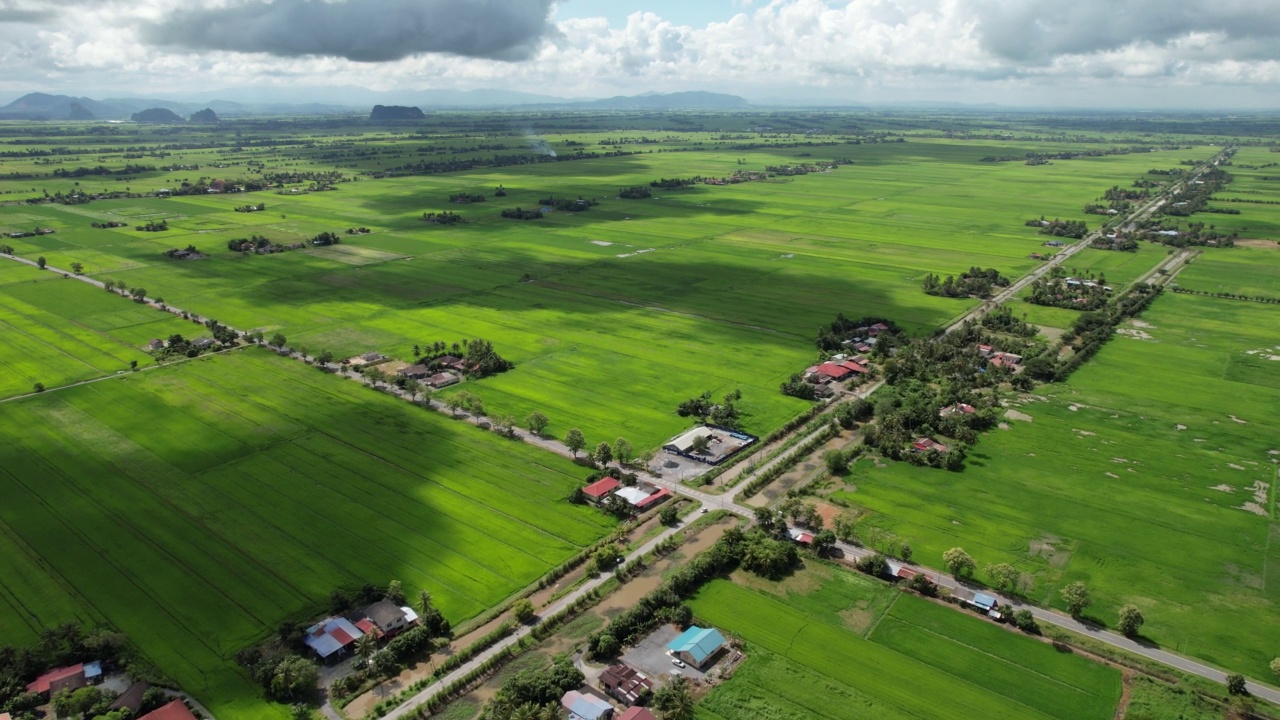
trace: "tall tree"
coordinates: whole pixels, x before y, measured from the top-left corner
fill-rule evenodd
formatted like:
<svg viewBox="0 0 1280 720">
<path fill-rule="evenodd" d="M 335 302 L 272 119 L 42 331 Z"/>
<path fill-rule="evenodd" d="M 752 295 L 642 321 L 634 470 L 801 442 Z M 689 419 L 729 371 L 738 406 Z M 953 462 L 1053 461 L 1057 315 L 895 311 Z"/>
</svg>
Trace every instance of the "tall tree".
<svg viewBox="0 0 1280 720">
<path fill-rule="evenodd" d="M 952 575 L 958 578 L 971 577 L 976 567 L 976 563 L 972 557 L 961 548 L 955 547 L 945 552 L 943 556 L 944 564 Z"/>
<path fill-rule="evenodd" d="M 1091 602 L 1088 590 L 1085 584 L 1079 580 L 1068 585 L 1061 590 L 1061 597 L 1067 606 L 1068 610 L 1073 617 L 1079 616 Z"/>
<path fill-rule="evenodd" d="M 549 419 L 542 413 L 538 411 L 533 411 L 526 419 L 526 425 L 531 433 L 535 435 L 541 436 L 543 432 L 549 424 Z"/>
<path fill-rule="evenodd" d="M 609 443 L 603 441 L 598 444 L 593 453 L 593 459 L 603 467 L 612 461 L 612 449 Z"/>
<path fill-rule="evenodd" d="M 1129 637 L 1134 637 L 1138 634 L 1145 620 L 1140 610 L 1135 606 L 1131 604 L 1123 606 L 1119 613 L 1118 629 L 1125 635 Z"/>
<path fill-rule="evenodd" d="M 695 705 L 688 679 L 682 676 L 677 676 L 669 683 L 658 690 L 655 694 L 653 700 L 653 707 L 662 713 L 663 720 L 693 720 L 695 713 Z"/>
<path fill-rule="evenodd" d="M 580 429 L 576 428 L 572 428 L 565 434 L 564 443 L 571 451 L 575 459 L 578 451 L 585 447 L 586 441 Z"/>
<path fill-rule="evenodd" d="M 613 454 L 615 458 L 620 464 L 625 465 L 629 464 L 634 456 L 634 452 L 632 444 L 622 436 L 615 440 L 613 447 Z"/>
</svg>

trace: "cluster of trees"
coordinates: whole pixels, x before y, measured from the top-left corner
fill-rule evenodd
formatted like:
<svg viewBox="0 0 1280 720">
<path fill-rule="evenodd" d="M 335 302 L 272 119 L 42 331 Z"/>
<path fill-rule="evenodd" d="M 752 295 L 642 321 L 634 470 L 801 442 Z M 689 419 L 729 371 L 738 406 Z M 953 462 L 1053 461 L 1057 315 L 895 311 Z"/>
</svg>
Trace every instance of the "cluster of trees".
<svg viewBox="0 0 1280 720">
<path fill-rule="evenodd" d="M 137 231 L 156 232 L 167 231 L 169 228 L 167 224 L 167 221 L 163 219 L 159 221 L 148 221 L 146 224 L 134 227 Z"/>
<path fill-rule="evenodd" d="M 581 688 L 586 678 L 568 655 L 560 655 L 555 658 L 549 667 L 523 670 L 507 679 L 481 714 L 479 720 L 557 720 L 565 716 L 560 704 L 560 700 L 566 692 Z"/>
<path fill-rule="evenodd" d="M 1096 310 L 1106 305 L 1109 300 L 1109 294 L 1103 285 L 1104 281 L 1098 281 L 1091 287 L 1083 284 L 1069 285 L 1067 279 L 1060 277 L 1042 277 L 1033 281 L 1026 301 L 1036 305 L 1074 309 L 1086 311 Z"/>
<path fill-rule="evenodd" d="M 8 255 L 12 255 L 15 253 L 15 249 L 11 246 L 6 244 L 0 244 L 0 254 Z"/>
<path fill-rule="evenodd" d="M 36 720 L 38 707 L 45 703 L 39 696 L 26 691 L 27 683 L 39 675 L 55 668 L 99 659 L 107 670 L 122 669 L 137 677 L 155 679 L 155 670 L 138 658 L 128 645 L 123 635 L 106 629 L 86 630 L 76 623 L 62 624 L 42 629 L 37 645 L 21 647 L 0 646 L 0 713 L 8 713 L 16 720 Z M 105 695 L 97 688 L 85 688 L 93 693 L 60 693 L 54 697 L 59 718 L 83 717 L 115 720 L 100 703 L 104 699 L 108 705 L 113 696 Z M 163 691 L 158 689 L 143 701 L 148 710 L 158 707 L 157 692 L 163 699 Z"/>
<path fill-rule="evenodd" d="M 1157 220 L 1146 220 L 1139 224 L 1135 234 L 1139 239 L 1179 248 L 1197 246 L 1210 246 L 1233 247 L 1239 236 L 1237 231 L 1226 233 L 1217 231 L 1215 225 L 1207 225 L 1202 222 L 1190 222 L 1184 227 Z"/>
<path fill-rule="evenodd" d="M 519 207 L 502 210 L 501 215 L 503 218 L 525 220 L 541 219 L 545 216 L 539 208 L 525 210 Z"/>
<path fill-rule="evenodd" d="M 558 211 L 576 212 L 580 211 L 584 211 L 598 204 L 598 201 L 586 199 L 581 196 L 576 200 L 565 198 L 557 198 L 553 196 L 549 196 L 538 201 L 543 207 L 550 207 Z"/>
<path fill-rule="evenodd" d="M 247 213 L 264 211 L 266 208 L 265 202 L 260 202 L 256 204 L 238 206 L 233 209 L 237 212 Z"/>
<path fill-rule="evenodd" d="M 484 202 L 488 199 L 482 194 L 474 194 L 463 192 L 454 193 L 449 196 L 449 202 L 457 204 L 470 204 L 475 203 Z"/>
<path fill-rule="evenodd" d="M 813 173 L 833 170 L 842 165 L 849 165 L 853 162 L 845 158 L 815 163 L 805 163 L 793 165 L 766 166 L 766 172 L 779 176 L 801 176 Z"/>
<path fill-rule="evenodd" d="M 1041 234 L 1080 239 L 1088 234 L 1088 226 L 1084 221 L 1072 220 L 1062 220 L 1057 218 L 1048 221 L 1043 215 L 1038 219 L 1026 220 L 1025 225 L 1031 227 L 1038 227 Z"/>
<path fill-rule="evenodd" d="M 116 176 L 135 175 L 146 172 L 153 172 L 157 169 L 153 166 L 128 164 L 121 169 L 113 170 L 101 165 L 93 167 L 78 167 L 74 169 L 56 168 L 52 173 L 54 177 L 70 178 L 92 176 L 103 176 L 112 175 Z"/>
<path fill-rule="evenodd" d="M 841 312 L 830 324 L 819 329 L 815 342 L 818 349 L 825 353 L 838 352 L 844 347 L 845 342 L 870 337 L 870 327 L 879 324 L 885 325 L 889 329 L 881 331 L 875 336 L 877 341 L 873 355 L 878 356 L 889 355 L 889 350 L 906 341 L 905 333 L 891 320 L 873 316 L 867 316 L 857 319 L 848 319 Z"/>
<path fill-rule="evenodd" d="M 269 699 L 280 702 L 314 704 L 317 698 L 318 669 L 314 661 L 279 646 L 255 646 L 239 652 L 236 659 L 262 688 Z"/>
<path fill-rule="evenodd" d="M 1189 216 L 1199 212 L 1217 212 L 1229 214 L 1240 214 L 1236 209 L 1210 209 L 1208 204 L 1214 194 L 1220 191 L 1233 181 L 1233 175 L 1218 167 L 1212 167 L 1199 175 L 1197 183 L 1186 183 L 1161 209 L 1162 214 L 1172 216 Z"/>
<path fill-rule="evenodd" d="M 642 186 L 634 186 L 626 188 L 619 189 L 618 197 L 622 199 L 647 199 L 653 197 L 650 188 Z"/>
<path fill-rule="evenodd" d="M 437 341 L 428 345 L 415 345 L 413 349 L 414 356 L 430 367 L 442 367 L 437 360 L 451 353 L 460 356 L 465 366 L 467 375 L 478 379 L 501 373 L 513 368 L 514 364 L 497 353 L 491 342 L 480 338 L 447 344 L 443 341 Z"/>
<path fill-rule="evenodd" d="M 328 246 L 340 244 L 341 240 L 340 236 L 333 232 L 325 231 L 311 238 L 310 243 L 315 246 Z"/>
<path fill-rule="evenodd" d="M 1025 312 L 1022 318 L 1015 317 L 1011 308 L 1006 305 L 1001 305 L 983 316 L 981 323 L 983 328 L 996 332 L 1010 334 L 1030 338 L 1038 334 L 1039 328 L 1025 321 Z"/>
<path fill-rule="evenodd" d="M 462 223 L 464 220 L 462 216 L 456 213 L 449 211 L 441 212 L 423 212 L 422 220 L 442 225 L 449 225 Z"/>
<path fill-rule="evenodd" d="M 741 429 L 742 423 L 742 416 L 735 403 L 741 400 L 741 391 L 736 389 L 724 396 L 722 402 L 718 403 L 714 402 L 711 392 L 707 391 L 699 396 L 681 402 L 677 408 L 677 414 L 681 417 L 696 417 L 704 424 L 708 423 L 719 426 L 732 429 Z M 699 449 L 695 444 L 694 451 L 699 453 Z M 703 446 L 700 451 L 704 452 L 707 448 Z M 705 438 L 699 438 L 705 445 Z"/>
<path fill-rule="evenodd" d="M 346 235 L 362 235 L 369 234 L 373 231 L 366 227 L 361 226 L 359 227 L 353 227 L 346 230 Z"/>
<path fill-rule="evenodd" d="M 922 284 L 922 289 L 926 294 L 945 297 L 966 297 L 975 296 L 985 298 L 992 296 L 993 287 L 1007 287 L 1011 282 L 994 268 L 980 268 L 975 266 L 956 277 L 949 275 L 941 281 L 938 275 L 931 273 L 926 276 Z"/>
<path fill-rule="evenodd" d="M 1132 236 L 1116 232 L 1113 237 L 1101 236 L 1091 243 L 1091 247 L 1095 249 L 1107 250 L 1125 252 L 1136 252 L 1138 248 L 1138 243 Z"/>
<path fill-rule="evenodd" d="M 672 179 L 662 178 L 650 182 L 650 188 L 671 189 L 682 189 L 691 187 L 699 183 L 704 179 L 700 176 L 696 176 L 692 178 L 670 178 Z"/>
<path fill-rule="evenodd" d="M 191 259 L 194 257 L 205 258 L 194 245 L 190 244 L 183 249 L 170 249 L 163 254 L 172 259 Z"/>
<path fill-rule="evenodd" d="M 104 222 L 95 222 L 91 223 L 91 227 L 102 229 L 118 228 L 127 226 L 127 223 L 116 221 L 106 221 Z"/>
<path fill-rule="evenodd" d="M 780 389 L 783 394 L 804 400 L 811 401 L 816 400 L 816 389 L 814 385 L 806 381 L 801 373 L 795 373 L 780 385 Z"/>
<path fill-rule="evenodd" d="M 236 238 L 227 240 L 227 246 L 230 251 L 237 252 L 253 252 L 257 254 L 271 254 L 304 247 L 300 242 L 287 245 L 276 244 L 265 236 L 255 234 L 247 238 Z"/>
</svg>

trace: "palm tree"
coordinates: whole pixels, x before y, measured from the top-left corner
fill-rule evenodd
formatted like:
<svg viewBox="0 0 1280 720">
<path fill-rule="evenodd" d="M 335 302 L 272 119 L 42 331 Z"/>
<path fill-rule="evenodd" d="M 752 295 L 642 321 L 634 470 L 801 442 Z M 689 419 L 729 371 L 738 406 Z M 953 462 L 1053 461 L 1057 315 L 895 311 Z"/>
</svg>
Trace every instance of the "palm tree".
<svg viewBox="0 0 1280 720">
<path fill-rule="evenodd" d="M 431 593 L 428 590 L 424 589 L 420 591 L 418 598 L 418 608 L 421 614 L 424 616 L 430 611 L 433 606 Z"/>
<path fill-rule="evenodd" d="M 356 642 L 355 648 L 356 654 L 364 663 L 368 664 L 373 655 L 377 653 L 378 649 L 378 642 L 376 637 L 371 632 L 360 637 Z"/>
<path fill-rule="evenodd" d="M 689 686 L 688 680 L 683 677 L 677 677 L 671 683 L 656 694 L 654 700 L 654 707 L 662 712 L 664 720 L 693 720 L 695 704 Z"/>
</svg>

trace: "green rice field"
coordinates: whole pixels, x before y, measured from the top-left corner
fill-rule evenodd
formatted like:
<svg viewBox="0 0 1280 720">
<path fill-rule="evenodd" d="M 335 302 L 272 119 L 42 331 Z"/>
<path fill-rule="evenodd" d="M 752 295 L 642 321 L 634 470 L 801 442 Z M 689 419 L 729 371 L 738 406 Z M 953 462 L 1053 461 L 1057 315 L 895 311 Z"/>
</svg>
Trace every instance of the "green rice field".
<svg viewBox="0 0 1280 720">
<path fill-rule="evenodd" d="M 782 597 L 721 580 L 710 583 L 692 601 L 697 618 L 744 639 L 748 658 L 729 682 L 713 690 L 699 706 L 699 718 L 911 718 L 936 716 L 941 701 L 958 717 L 1100 719 L 1112 718 L 1120 693 L 1119 672 L 939 605 L 877 585 L 886 602 L 865 626 L 849 626 L 851 599 L 835 600 L 848 583 L 876 583 L 866 578 L 844 579 L 840 571 L 815 593 L 829 596 L 825 602 L 802 600 L 813 590 L 792 593 Z"/>
<path fill-rule="evenodd" d="M 962 473 L 935 472 L 898 462 L 882 468 L 859 462 L 849 480 L 856 485 L 833 496 L 866 514 L 862 522 L 889 530 L 909 540 L 921 562 L 938 565 L 945 549 L 961 545 L 977 559 L 979 568 L 993 562 L 1012 562 L 1032 579 L 1026 594 L 1035 603 L 1062 607 L 1058 590 L 1077 579 L 1089 585 L 1095 602 L 1086 615 L 1112 625 L 1122 604 L 1139 605 L 1147 620 L 1143 634 L 1162 645 L 1262 679 L 1280 641 L 1280 549 L 1275 492 L 1280 381 L 1274 308 L 1263 304 L 1167 293 L 1109 344 L 1066 383 L 1047 387 L 1017 402 L 1017 418 L 980 439 Z"/>
<path fill-rule="evenodd" d="M 564 460 L 259 351 L 241 352 L 3 404 L 0 429 L 6 440 L 0 451 L 0 608 L 0 638 L 15 645 L 36 642 L 39 629 L 69 620 L 108 623 L 127 635 L 155 665 L 224 718 L 276 717 L 232 658 L 237 651 L 270 634 L 286 619 L 305 620 L 323 611 L 333 590 L 402 580 L 409 595 L 428 588 L 446 617 L 459 622 L 492 607 L 606 533 L 613 522 L 599 512 L 564 502 L 581 473 Z"/>
</svg>

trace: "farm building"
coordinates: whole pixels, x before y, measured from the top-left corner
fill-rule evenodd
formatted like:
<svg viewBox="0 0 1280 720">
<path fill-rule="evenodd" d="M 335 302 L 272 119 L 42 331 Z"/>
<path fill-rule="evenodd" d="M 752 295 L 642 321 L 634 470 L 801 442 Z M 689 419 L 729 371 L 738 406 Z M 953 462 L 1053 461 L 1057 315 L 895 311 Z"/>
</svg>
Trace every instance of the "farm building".
<svg viewBox="0 0 1280 720">
<path fill-rule="evenodd" d="M 653 683 L 647 676 L 624 664 L 618 664 L 608 668 L 601 674 L 599 681 L 604 690 L 619 701 L 629 705 L 633 705 L 653 690 Z"/>
<path fill-rule="evenodd" d="M 694 428 L 672 439 L 662 448 L 666 451 L 707 464 L 716 465 L 758 441 L 756 437 L 746 433 L 716 426 L 703 425 Z M 695 443 L 700 442 L 700 438 L 706 438 L 706 452 L 694 452 Z"/>
<path fill-rule="evenodd" d="M 950 449 L 946 445 L 939 443 L 931 438 L 920 438 L 913 444 L 913 448 L 917 451 L 924 452 L 932 450 L 941 453 L 945 453 Z"/>
<path fill-rule="evenodd" d="M 429 377 L 432 373 L 424 364 L 417 364 L 401 369 L 398 373 L 399 376 L 407 379 L 418 380 L 422 380 Z"/>
<path fill-rule="evenodd" d="M 645 483 L 639 483 L 633 487 L 621 487 L 613 493 L 620 497 L 639 510 L 645 510 L 662 502 L 671 496 L 670 490 Z"/>
<path fill-rule="evenodd" d="M 345 654 L 347 648 L 356 642 L 364 633 L 348 620 L 341 617 L 331 617 L 308 628 L 303 642 L 314 651 L 320 659 L 324 660 Z"/>
<path fill-rule="evenodd" d="M 942 408 L 939 412 L 939 417 L 949 417 L 958 414 L 969 415 L 975 413 L 976 409 L 972 406 L 964 403 L 959 403 Z"/>
<path fill-rule="evenodd" d="M 190 342 L 191 347 L 202 350 L 212 347 L 217 343 L 213 338 L 202 337 L 194 340 Z"/>
<path fill-rule="evenodd" d="M 705 667 L 724 646 L 726 641 L 723 635 L 717 630 L 713 628 L 700 628 L 696 626 L 691 627 L 682 633 L 669 643 L 667 647 L 672 654 L 692 666 L 701 669 Z"/>
<path fill-rule="evenodd" d="M 138 720 L 197 720 L 182 700 L 173 700 L 167 704 L 143 716 Z"/>
<path fill-rule="evenodd" d="M 610 477 L 605 477 L 590 484 L 583 489 L 584 494 L 590 502 L 597 505 L 603 502 L 610 494 L 622 485 L 617 479 Z"/>
<path fill-rule="evenodd" d="M 900 562 L 890 559 L 886 559 L 887 572 L 890 577 L 906 580 L 909 580 L 918 574 L 915 570 Z"/>
<path fill-rule="evenodd" d="M 376 365 L 388 361 L 388 358 L 380 353 L 371 351 L 348 359 L 345 362 L 350 365 L 358 367 L 370 365 Z"/>
<path fill-rule="evenodd" d="M 619 716 L 617 720 L 657 720 L 656 716 L 647 708 L 639 707 L 631 707 Z"/>
<path fill-rule="evenodd" d="M 364 613 L 368 620 L 372 621 L 385 636 L 391 637 L 401 632 L 417 622 L 418 616 L 412 609 L 399 606 L 388 600 L 382 600 L 365 608 Z"/>
<path fill-rule="evenodd" d="M 965 604 L 969 605 L 990 615 L 998 617 L 998 600 L 992 595 L 962 587 L 959 587 L 952 591 L 952 597 Z"/>
<path fill-rule="evenodd" d="M 437 389 L 447 387 L 459 383 L 460 379 L 457 375 L 447 372 L 443 372 L 432 375 L 424 381 L 429 386 Z"/>
<path fill-rule="evenodd" d="M 151 687 L 147 682 L 139 681 L 131 684 L 125 691 L 113 700 L 109 707 L 112 710 L 127 708 L 135 716 L 142 705 L 144 693 Z"/>
<path fill-rule="evenodd" d="M 164 340 L 156 339 L 152 339 L 148 344 L 148 348 L 153 351 L 162 350 L 165 346 Z"/>
<path fill-rule="evenodd" d="M 561 704 L 568 713 L 569 720 L 611 720 L 614 709 L 610 703 L 593 695 L 575 690 L 571 690 L 562 697 Z"/>
<path fill-rule="evenodd" d="M 27 685 L 27 691 L 47 698 L 63 690 L 75 690 L 102 681 L 102 671 L 100 663 L 94 662 L 86 664 L 77 664 L 52 670 L 41 675 Z M 90 674 L 94 675 L 91 680 Z"/>
</svg>

